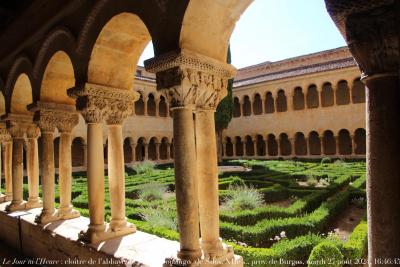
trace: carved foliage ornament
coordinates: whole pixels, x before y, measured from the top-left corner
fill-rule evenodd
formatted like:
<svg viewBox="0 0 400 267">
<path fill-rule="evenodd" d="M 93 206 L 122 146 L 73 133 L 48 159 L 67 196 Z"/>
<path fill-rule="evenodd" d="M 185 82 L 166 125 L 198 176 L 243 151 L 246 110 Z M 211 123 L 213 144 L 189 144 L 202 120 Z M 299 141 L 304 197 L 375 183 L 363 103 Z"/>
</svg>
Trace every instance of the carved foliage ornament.
<svg viewBox="0 0 400 267">
<path fill-rule="evenodd" d="M 361 70 L 366 75 L 381 73 L 398 73 L 399 69 L 400 57 L 399 53 L 400 49 L 399 41 L 400 27 L 400 7 L 399 3 L 391 6 L 385 6 L 371 11 L 349 15 L 346 21 L 346 34 L 350 50 L 359 64 Z"/>
<path fill-rule="evenodd" d="M 11 141 L 11 137 L 8 130 L 5 128 L 0 128 L 0 141 L 1 143 L 6 142 L 7 142 Z"/>
<path fill-rule="evenodd" d="M 236 70 L 232 66 L 198 54 L 183 49 L 181 52 L 174 52 L 166 54 L 157 58 L 150 59 L 145 62 L 146 70 L 156 73 L 157 89 L 165 91 L 165 94 L 170 102 L 172 107 L 177 107 L 190 105 L 194 105 L 199 108 L 211 109 L 215 109 L 220 100 L 227 94 L 227 80 L 235 75 Z"/>
<path fill-rule="evenodd" d="M 121 124 L 125 118 L 133 114 L 133 107 L 134 101 L 138 99 L 139 94 L 135 92 L 117 88 L 113 88 L 87 82 L 83 88 L 73 88 L 68 90 L 68 94 L 69 96 L 77 99 L 76 104 L 77 110 L 81 112 L 87 122 L 99 123 L 105 120 L 109 124 Z"/>
</svg>

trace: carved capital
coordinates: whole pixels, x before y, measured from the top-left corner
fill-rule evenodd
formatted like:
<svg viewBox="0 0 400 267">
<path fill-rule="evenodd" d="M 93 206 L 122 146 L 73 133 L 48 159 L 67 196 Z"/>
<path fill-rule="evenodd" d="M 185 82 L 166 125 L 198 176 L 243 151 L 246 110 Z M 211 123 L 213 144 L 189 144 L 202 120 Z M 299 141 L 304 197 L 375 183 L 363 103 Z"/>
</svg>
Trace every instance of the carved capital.
<svg viewBox="0 0 400 267">
<path fill-rule="evenodd" d="M 34 112 L 34 121 L 39 127 L 43 132 L 54 132 L 57 127 L 60 132 L 70 132 L 79 120 L 78 114 L 75 112 L 75 108 L 73 106 L 54 103 L 44 102 L 37 102 L 27 107 Z"/>
<path fill-rule="evenodd" d="M 77 88 L 69 89 L 68 92 L 69 96 L 77 99 L 76 103 L 76 107 L 81 113 L 87 122 L 99 123 L 105 121 L 110 124 L 120 124 L 128 116 L 132 115 L 134 102 L 139 98 L 139 94 L 133 91 L 105 86 L 91 83 L 86 83 L 83 88 Z"/>
<path fill-rule="evenodd" d="M 6 121 L 6 127 L 10 135 L 13 139 L 20 139 L 24 138 L 26 132 L 28 127 L 32 125 L 32 115 L 24 114 L 18 114 L 8 113 L 4 118 L 5 123 Z"/>
<path fill-rule="evenodd" d="M 400 30 L 399 26 L 400 8 L 400 2 L 392 0 L 325 0 L 328 11 L 347 41 L 350 51 L 356 60 L 364 76 L 369 76 L 375 74 L 383 74 L 398 75 L 400 62 L 400 52 L 399 38 Z"/>
<path fill-rule="evenodd" d="M 9 132 L 5 127 L 5 125 L 2 125 L 0 129 L 0 143 L 8 142 L 12 140 L 11 137 L 10 133 Z"/>
<path fill-rule="evenodd" d="M 37 139 L 39 137 L 40 133 L 40 129 L 37 125 L 33 124 L 29 126 L 28 125 L 26 132 L 28 140 L 29 139 Z"/>
<path fill-rule="evenodd" d="M 165 94 L 171 104 L 171 107 L 176 107 L 194 105 L 197 107 L 215 109 L 221 98 L 225 96 L 227 92 L 227 81 L 235 75 L 236 71 L 234 67 L 228 64 L 220 62 L 214 59 L 186 50 L 174 51 L 152 59 L 145 61 L 146 70 L 156 73 L 157 89 L 165 91 Z"/>
</svg>

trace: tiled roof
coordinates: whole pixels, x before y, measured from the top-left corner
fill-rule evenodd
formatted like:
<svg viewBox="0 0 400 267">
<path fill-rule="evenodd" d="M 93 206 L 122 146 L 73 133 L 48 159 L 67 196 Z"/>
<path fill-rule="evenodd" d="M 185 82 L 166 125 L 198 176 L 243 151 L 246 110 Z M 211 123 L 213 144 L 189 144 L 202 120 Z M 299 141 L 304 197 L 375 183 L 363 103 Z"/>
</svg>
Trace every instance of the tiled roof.
<svg viewBox="0 0 400 267">
<path fill-rule="evenodd" d="M 254 77 L 249 78 L 236 81 L 234 81 L 234 88 L 263 82 L 286 78 L 315 73 L 332 70 L 345 68 L 352 67 L 356 66 L 356 62 L 352 57 L 343 59 L 306 66 L 285 70 L 272 73 L 268 73 Z"/>
</svg>

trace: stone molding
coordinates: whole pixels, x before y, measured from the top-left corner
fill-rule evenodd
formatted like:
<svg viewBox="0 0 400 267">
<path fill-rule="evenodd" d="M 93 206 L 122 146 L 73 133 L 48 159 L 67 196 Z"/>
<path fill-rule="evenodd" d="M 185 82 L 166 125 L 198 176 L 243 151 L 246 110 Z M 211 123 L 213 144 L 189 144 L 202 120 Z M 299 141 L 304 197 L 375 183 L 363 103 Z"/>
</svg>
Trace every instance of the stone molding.
<svg viewBox="0 0 400 267">
<path fill-rule="evenodd" d="M 121 124 L 125 118 L 133 114 L 134 102 L 139 98 L 139 94 L 134 91 L 111 87 L 90 83 L 86 83 L 83 87 L 79 88 L 75 87 L 68 90 L 68 95 L 71 97 L 76 99 L 76 109 L 81 112 L 87 123 L 101 123 L 105 120 L 109 124 Z"/>
<path fill-rule="evenodd" d="M 70 132 L 78 124 L 79 120 L 79 116 L 74 107 L 70 105 L 59 104 L 55 103 L 43 102 L 37 102 L 28 106 L 29 110 L 34 111 L 34 121 L 39 127 L 43 132 L 54 132 L 56 127 L 60 132 Z"/>
<path fill-rule="evenodd" d="M 33 115 L 29 114 L 22 114 L 8 113 L 2 117 L 6 124 L 6 127 L 10 135 L 13 139 L 20 139 L 24 138 L 27 128 L 33 124 L 32 119 L 33 119 Z"/>
<path fill-rule="evenodd" d="M 12 140 L 11 137 L 10 133 L 9 132 L 6 128 L 6 125 L 2 123 L 0 125 L 0 143 L 10 142 Z"/>
<path fill-rule="evenodd" d="M 150 72 L 156 73 L 157 89 L 165 91 L 165 94 L 172 107 L 176 107 L 195 106 L 199 108 L 211 109 L 215 109 L 220 100 L 227 94 L 227 81 L 235 75 L 237 69 L 230 65 L 188 50 L 183 50 L 179 51 L 174 51 L 145 61 L 146 70 Z"/>
</svg>

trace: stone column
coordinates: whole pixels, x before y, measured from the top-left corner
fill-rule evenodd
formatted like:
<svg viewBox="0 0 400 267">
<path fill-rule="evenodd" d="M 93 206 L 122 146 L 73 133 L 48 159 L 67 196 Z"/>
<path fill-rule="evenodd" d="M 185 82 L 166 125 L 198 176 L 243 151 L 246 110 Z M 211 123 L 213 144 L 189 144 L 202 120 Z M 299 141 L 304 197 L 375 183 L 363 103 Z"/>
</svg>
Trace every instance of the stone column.
<svg viewBox="0 0 400 267">
<path fill-rule="evenodd" d="M 36 125 L 28 126 L 27 133 L 27 161 L 26 159 L 27 165 L 27 169 L 29 193 L 29 197 L 26 206 L 28 209 L 33 208 L 42 207 L 42 202 L 39 197 L 39 166 L 38 145 L 37 140 L 40 134 L 40 130 Z"/>
<path fill-rule="evenodd" d="M 87 144 L 83 144 L 82 147 L 83 145 L 84 155 L 84 159 L 83 166 L 87 168 L 87 149 L 88 151 L 87 146 Z"/>
<path fill-rule="evenodd" d="M 226 148 L 227 143 L 226 142 L 222 142 L 223 156 L 223 157 L 227 158 L 228 157 L 226 151 L 227 151 Z"/>
<path fill-rule="evenodd" d="M 233 147 L 233 157 L 236 157 L 236 143 L 233 139 L 232 141 Z"/>
<path fill-rule="evenodd" d="M 400 168 L 398 156 L 400 149 L 400 125 L 397 118 L 400 113 L 400 86 L 399 77 L 400 55 L 400 30 L 399 26 L 400 6 L 398 1 L 367 1 L 365 5 L 355 6 L 352 0 L 343 5 L 332 0 L 328 0 L 326 5 L 331 16 L 340 18 L 342 28 L 342 32 L 346 32 L 346 38 L 351 52 L 362 72 L 362 79 L 366 86 L 367 155 L 367 183 L 366 187 L 367 195 L 368 235 L 368 252 L 369 266 L 393 265 L 391 261 L 398 258 L 400 254 Z"/>
<path fill-rule="evenodd" d="M 11 136 L 9 139 L 5 140 L 4 144 L 3 157 L 4 162 L 3 163 L 4 167 L 5 185 L 5 201 L 11 201 L 12 199 L 12 146 L 13 148 Z"/>
<path fill-rule="evenodd" d="M 132 162 L 135 162 L 136 160 L 136 145 L 138 144 L 134 143 L 131 143 L 130 145 L 132 153 Z"/>
<path fill-rule="evenodd" d="M 155 143 L 155 148 L 156 146 L 155 153 L 155 160 L 159 160 L 160 158 L 160 143 Z"/>
<path fill-rule="evenodd" d="M 341 154 L 340 151 L 339 136 L 334 136 L 336 153 L 334 153 L 338 156 L 342 155 Z"/>
<path fill-rule="evenodd" d="M 167 143 L 166 148 L 166 159 L 169 160 L 171 156 L 170 153 L 170 145 L 171 144 Z"/>
<path fill-rule="evenodd" d="M 0 193 L 0 203 L 7 201 L 12 199 L 11 191 L 11 187 L 9 173 L 9 164 L 10 164 L 7 160 L 6 150 L 7 144 L 11 142 L 11 138 L 9 133 L 7 129 L 6 130 L 5 125 L 0 125 L 1 126 L 0 131 L 0 138 L 1 142 L 0 147 L 0 157 L 2 152 L 3 156 L 3 161 L 5 162 L 1 162 L 1 156 L 0 159 L 0 184 L 1 182 L 2 172 L 1 168 L 3 164 L 4 167 L 5 185 L 4 184 L 5 190 L 5 194 Z M 4 150 L 3 148 L 2 146 L 4 146 Z"/>
<path fill-rule="evenodd" d="M 157 117 L 161 116 L 159 114 L 159 106 L 160 100 L 158 97 L 156 100 L 155 98 L 155 103 L 156 111 L 155 116 Z"/>
<path fill-rule="evenodd" d="M 36 111 L 35 116 L 35 121 L 38 125 L 41 131 L 41 146 L 42 150 L 41 167 L 42 192 L 43 208 L 41 214 L 36 217 L 35 221 L 40 224 L 46 224 L 58 220 L 54 203 L 55 201 L 55 177 L 54 154 L 54 136 L 56 125 L 56 118 L 54 113 L 52 110 L 48 110 L 44 108 L 37 108 L 37 110 L 33 109 L 31 111 Z"/>
<path fill-rule="evenodd" d="M 11 118 L 7 122 L 7 127 L 11 136 L 13 140 L 12 145 L 12 200 L 10 204 L 6 206 L 6 211 L 11 212 L 26 209 L 26 203 L 23 199 L 23 152 L 24 138 L 27 126 L 26 127 L 26 122 L 31 121 L 31 117 L 27 118 L 23 115 L 9 114 L 15 116 L 15 118 Z"/>
<path fill-rule="evenodd" d="M 78 124 L 79 120 L 78 114 L 73 112 L 66 112 L 66 110 L 62 116 L 57 116 L 58 122 L 57 127 L 60 133 L 59 156 L 59 186 L 60 204 L 57 215 L 61 219 L 70 219 L 79 217 L 80 213 L 76 210 L 73 209 L 71 201 L 72 187 L 72 150 L 71 152 L 72 141 L 71 132 L 74 127 Z"/>
<path fill-rule="evenodd" d="M 148 96 L 146 95 L 147 96 L 143 96 L 143 100 L 144 104 L 143 105 L 144 112 L 144 116 L 148 116 L 147 109 Z"/>
<path fill-rule="evenodd" d="M 131 115 L 133 102 L 128 105 L 124 104 L 121 99 L 126 99 L 128 92 L 125 90 L 117 88 L 112 88 L 98 84 L 86 83 L 83 87 L 68 89 L 68 95 L 77 99 L 76 106 L 83 116 L 87 124 L 88 164 L 87 170 L 88 176 L 88 189 L 89 211 L 90 223 L 87 230 L 80 233 L 79 238 L 84 241 L 92 243 L 98 243 L 127 233 L 123 231 L 118 231 L 118 227 L 115 223 L 109 227 L 104 222 L 105 193 L 104 188 L 104 166 L 103 143 L 103 120 L 113 120 L 112 116 L 120 113 L 125 114 L 129 109 Z M 123 181 L 121 182 L 120 172 L 124 165 L 123 158 L 123 147 L 122 134 L 119 138 L 112 130 L 110 134 L 111 137 L 108 141 L 108 150 L 113 156 L 109 158 L 111 166 L 109 166 L 110 196 L 110 200 L 113 215 L 116 213 L 120 216 L 115 208 L 115 199 L 121 199 L 121 193 L 124 189 Z M 115 155 L 119 156 L 119 160 L 114 158 Z M 115 140 L 117 140 L 117 149 Z"/>
<path fill-rule="evenodd" d="M 149 160 L 149 148 L 148 150 L 149 144 L 147 143 L 143 143 L 145 153 L 144 158 L 144 160 Z"/>
<path fill-rule="evenodd" d="M 132 224 L 128 223 L 125 214 L 125 174 L 124 155 L 123 142 L 122 123 L 125 118 L 132 114 L 133 110 L 130 108 L 134 105 L 134 101 L 139 98 L 139 94 L 128 91 L 122 91 L 118 88 L 118 92 L 120 97 L 109 101 L 110 107 L 107 119 L 108 131 L 108 166 L 109 188 L 110 197 L 111 217 L 110 228 L 113 233 L 118 236 L 134 233 L 136 231 L 136 227 Z M 108 90 L 116 90 L 115 88 L 111 88 Z"/>
<path fill-rule="evenodd" d="M 180 240 L 180 250 L 177 257 L 183 260 L 193 261 L 201 258 L 202 254 L 199 242 L 199 214 L 200 212 L 201 246 L 205 259 L 227 259 L 234 254 L 232 249 L 224 248 L 219 237 L 218 192 L 218 180 L 217 154 L 214 119 L 214 110 L 219 101 L 226 93 L 227 80 L 234 76 L 234 69 L 230 66 L 187 50 L 147 60 L 145 64 L 147 70 L 156 73 L 158 89 L 167 90 L 166 94 L 171 104 L 173 115 L 175 178 Z M 193 109 L 196 105 L 196 127 L 194 127 L 193 116 Z"/>
<path fill-rule="evenodd" d="M 354 156 L 356 155 L 355 150 L 356 152 L 356 148 L 355 135 L 350 135 L 351 141 L 351 146 L 352 144 L 351 151 L 351 155 Z"/>
<path fill-rule="evenodd" d="M 253 157 L 257 157 L 258 156 L 257 153 L 257 137 L 253 137 L 253 141 L 252 139 L 253 145 L 253 149 L 254 153 Z"/>
</svg>

